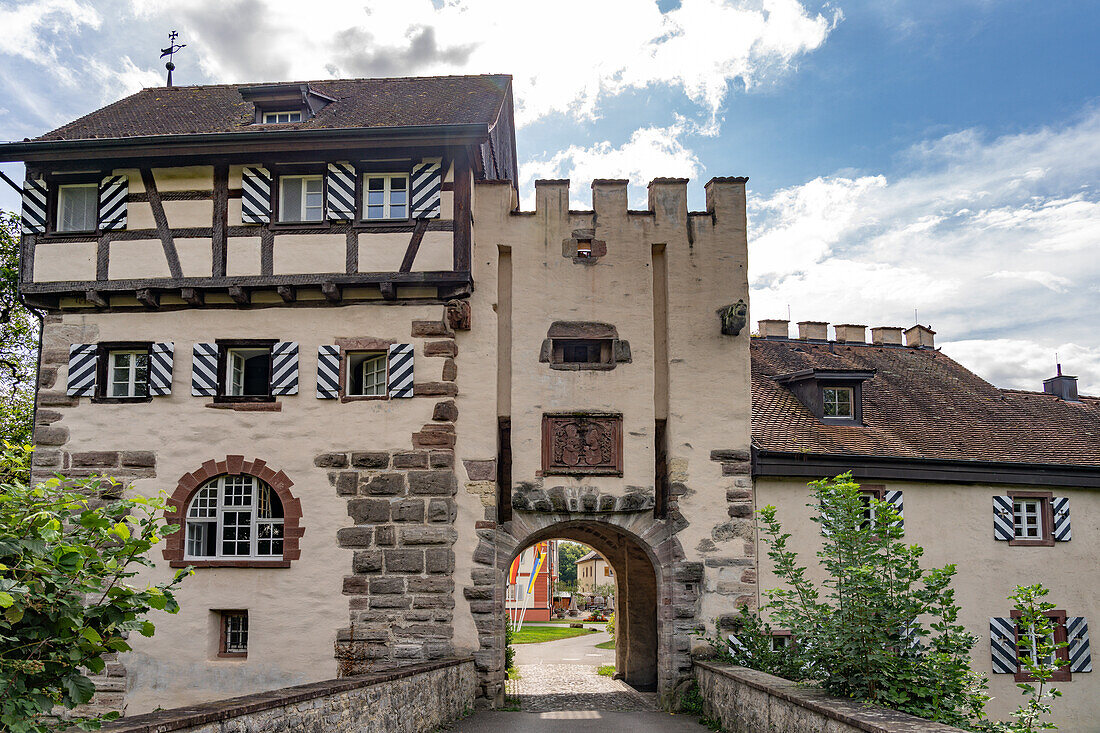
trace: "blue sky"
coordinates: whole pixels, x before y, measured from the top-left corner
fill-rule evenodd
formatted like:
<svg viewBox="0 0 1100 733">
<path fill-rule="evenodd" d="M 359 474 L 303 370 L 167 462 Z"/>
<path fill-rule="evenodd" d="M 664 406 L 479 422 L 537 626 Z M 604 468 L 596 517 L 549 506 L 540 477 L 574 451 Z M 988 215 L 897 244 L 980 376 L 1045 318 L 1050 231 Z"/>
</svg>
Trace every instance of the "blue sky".
<svg viewBox="0 0 1100 733">
<path fill-rule="evenodd" d="M 0 140 L 32 137 L 144 86 L 164 83 L 159 51 L 172 27 L 188 45 L 178 59 L 177 84 L 355 76 L 501 72 L 515 75 L 522 196 L 529 201 L 536 177 L 570 177 L 575 205 L 585 206 L 590 178 L 629 177 L 635 204 L 644 201 L 644 184 L 654 176 L 690 176 L 691 207 L 703 208 L 702 182 L 715 175 L 749 175 L 752 318 L 782 317 L 882 325 L 932 324 L 945 351 L 999 386 L 1036 389 L 1053 373 L 1055 353 L 1087 392 L 1100 393 L 1100 256 L 1100 73 L 1100 5 L 1078 2 L 1006 0 L 838 0 L 826 3 L 803 0 L 420 0 L 307 4 L 269 0 L 39 0 L 33 3 L 0 0 Z M 17 207 L 15 193 L 0 189 L 0 208 Z M 19 166 L 3 166 L 10 176 L 22 177 Z"/>
</svg>

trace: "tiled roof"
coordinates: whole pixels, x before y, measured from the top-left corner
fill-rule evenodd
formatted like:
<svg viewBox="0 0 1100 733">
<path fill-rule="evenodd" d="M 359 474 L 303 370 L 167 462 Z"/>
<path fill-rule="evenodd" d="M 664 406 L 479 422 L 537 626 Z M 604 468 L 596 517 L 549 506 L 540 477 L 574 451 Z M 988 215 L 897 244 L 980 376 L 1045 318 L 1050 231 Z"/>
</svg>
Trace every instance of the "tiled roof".
<svg viewBox="0 0 1100 733">
<path fill-rule="evenodd" d="M 595 559 L 603 559 L 599 553 L 595 551 L 590 551 L 590 552 L 581 557 L 576 560 L 576 564 L 577 563 L 583 562 Z"/>
<path fill-rule="evenodd" d="M 751 342 L 753 444 L 765 451 L 900 458 L 1100 466 L 1100 398 L 1082 397 L 1079 403 L 1066 402 L 1046 393 L 998 389 L 937 350 L 838 343 L 818 343 L 754 338 Z M 876 370 L 873 378 L 863 382 L 863 426 L 821 424 L 790 391 L 770 377 L 810 368 Z"/>
<path fill-rule="evenodd" d="M 311 90 L 335 99 L 312 118 L 300 123 L 273 125 L 254 125 L 255 107 L 241 96 L 240 89 L 250 86 L 246 84 L 163 87 L 148 88 L 82 117 L 36 139 L 40 141 L 124 138 L 142 136 L 297 129 L 324 129 L 494 123 L 510 91 L 511 76 L 506 75 L 478 75 L 398 78 L 323 80 L 287 84 L 308 84 Z"/>
</svg>

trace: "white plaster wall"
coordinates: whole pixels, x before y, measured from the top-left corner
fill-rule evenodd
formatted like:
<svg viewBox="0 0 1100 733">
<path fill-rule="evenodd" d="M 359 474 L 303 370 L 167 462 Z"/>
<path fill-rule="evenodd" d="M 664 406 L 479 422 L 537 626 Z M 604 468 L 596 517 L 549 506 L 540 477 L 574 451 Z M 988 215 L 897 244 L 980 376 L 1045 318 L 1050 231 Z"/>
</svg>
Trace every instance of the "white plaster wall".
<svg viewBox="0 0 1100 733">
<path fill-rule="evenodd" d="M 97 245 L 94 241 L 89 243 L 60 243 L 54 244 L 36 243 L 34 253 L 33 279 L 39 282 L 96 280 L 96 267 Z"/>
<path fill-rule="evenodd" d="M 146 240 L 127 240 L 110 242 L 109 253 L 108 279 L 170 278 L 170 271 L 164 253 L 162 242 L 158 239 L 148 239 Z"/>
</svg>

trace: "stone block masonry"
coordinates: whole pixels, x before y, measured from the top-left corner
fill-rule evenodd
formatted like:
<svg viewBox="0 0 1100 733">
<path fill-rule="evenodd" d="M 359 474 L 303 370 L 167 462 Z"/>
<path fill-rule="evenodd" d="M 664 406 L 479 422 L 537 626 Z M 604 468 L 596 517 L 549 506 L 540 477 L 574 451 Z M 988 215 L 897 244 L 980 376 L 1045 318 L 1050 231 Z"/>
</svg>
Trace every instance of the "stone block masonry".
<svg viewBox="0 0 1100 733">
<path fill-rule="evenodd" d="M 222 733 L 226 731 L 249 731 L 260 733 L 311 731 L 315 733 L 417 733 L 434 730 L 460 717 L 473 706 L 476 687 L 476 674 L 472 660 L 458 659 L 408 665 L 391 672 L 380 672 L 280 689 L 224 700 L 130 717 L 104 726 L 103 730 L 115 733 L 166 733 L 171 730 L 192 733 Z"/>
</svg>

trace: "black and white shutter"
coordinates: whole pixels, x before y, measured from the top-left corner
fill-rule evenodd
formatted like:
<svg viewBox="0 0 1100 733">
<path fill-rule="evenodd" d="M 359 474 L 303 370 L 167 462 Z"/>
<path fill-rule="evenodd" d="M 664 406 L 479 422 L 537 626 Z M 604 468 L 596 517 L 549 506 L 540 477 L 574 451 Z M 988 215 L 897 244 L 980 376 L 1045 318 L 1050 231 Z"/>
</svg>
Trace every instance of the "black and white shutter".
<svg viewBox="0 0 1100 733">
<path fill-rule="evenodd" d="M 216 396 L 217 390 L 218 346 L 214 343 L 195 343 L 193 347 L 192 396 Z"/>
<path fill-rule="evenodd" d="M 990 617 L 990 637 L 992 668 L 993 674 L 1013 674 L 1017 672 L 1018 668 L 1016 640 L 1016 625 L 1014 619 L 1003 617 Z"/>
<path fill-rule="evenodd" d="M 97 369 L 97 344 L 71 344 L 70 349 L 67 382 L 67 395 L 77 397 L 93 395 L 95 390 Z"/>
<path fill-rule="evenodd" d="M 412 218 L 420 219 L 439 218 L 440 214 L 440 200 L 442 184 L 441 162 L 437 159 L 426 159 L 413 166 L 410 189 L 411 214 Z"/>
<path fill-rule="evenodd" d="M 356 176 L 354 167 L 348 162 L 328 163 L 327 182 L 327 219 L 341 221 L 354 219 L 355 209 L 355 186 Z"/>
<path fill-rule="evenodd" d="M 297 394 L 299 377 L 298 348 L 298 342 L 277 342 L 272 349 L 271 386 L 271 395 L 276 396 Z"/>
<path fill-rule="evenodd" d="M 107 176 L 100 181 L 99 192 L 99 202 L 98 217 L 99 227 L 102 231 L 125 229 L 127 224 L 128 177 L 124 175 L 118 176 Z"/>
<path fill-rule="evenodd" d="M 1012 497 L 1007 496 L 993 496 L 994 539 L 1000 541 L 1011 541 L 1014 537 L 1014 518 Z"/>
<path fill-rule="evenodd" d="M 888 490 L 883 492 L 883 501 L 891 507 L 897 513 L 898 519 L 892 524 L 900 528 L 904 528 L 903 507 L 903 495 L 901 490 Z"/>
<path fill-rule="evenodd" d="M 1068 652 L 1071 673 L 1092 672 L 1089 637 L 1086 617 L 1068 617 L 1066 621 Z"/>
<path fill-rule="evenodd" d="M 148 386 L 150 396 L 170 396 L 172 389 L 172 383 L 174 352 L 174 344 L 170 342 L 152 343 L 149 357 Z"/>
<path fill-rule="evenodd" d="M 340 360 L 340 347 L 336 345 L 319 345 L 318 350 L 317 375 L 317 388 L 316 395 L 318 399 L 335 399 L 339 397 L 340 386 L 339 382 Z"/>
<path fill-rule="evenodd" d="M 242 174 L 242 220 L 244 224 L 263 224 L 270 222 L 271 210 L 271 197 L 272 179 L 269 171 L 262 166 L 243 167 Z"/>
<path fill-rule="evenodd" d="M 388 351 L 388 394 L 390 398 L 413 398 L 414 371 L 413 344 L 390 344 Z"/>
<path fill-rule="evenodd" d="M 47 198 L 47 189 L 45 181 L 41 179 L 26 179 L 23 184 L 21 220 L 21 230 L 23 234 L 45 234 L 46 226 Z"/>
<path fill-rule="evenodd" d="M 1069 512 L 1069 501 L 1068 497 L 1053 497 L 1051 502 L 1052 506 L 1053 520 L 1052 534 L 1055 541 L 1071 541 L 1070 513 Z"/>
</svg>

